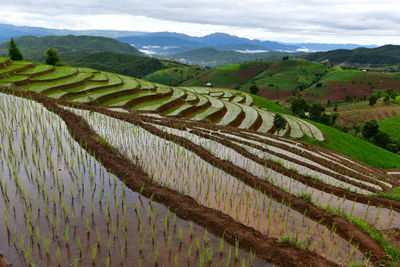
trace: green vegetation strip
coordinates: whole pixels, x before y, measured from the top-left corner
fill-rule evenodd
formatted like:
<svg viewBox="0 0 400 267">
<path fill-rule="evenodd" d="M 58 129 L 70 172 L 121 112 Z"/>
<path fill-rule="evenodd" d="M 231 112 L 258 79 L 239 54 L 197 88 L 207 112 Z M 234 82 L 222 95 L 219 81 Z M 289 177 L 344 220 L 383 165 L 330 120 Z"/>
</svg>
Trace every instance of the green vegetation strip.
<svg viewBox="0 0 400 267">
<path fill-rule="evenodd" d="M 350 216 L 345 213 L 339 209 L 334 209 L 328 205 L 329 206 L 323 207 L 319 207 L 323 209 L 334 215 L 340 216 L 353 223 L 362 230 L 366 233 L 373 239 L 378 242 L 380 246 L 384 249 L 387 255 L 392 262 L 382 262 L 382 265 L 386 263 L 390 266 L 398 266 L 400 259 L 400 250 L 388 243 L 388 242 L 379 231 L 369 224 L 362 219 Z"/>
<path fill-rule="evenodd" d="M 311 122 L 315 125 L 324 133 L 326 141 L 318 141 L 309 137 L 303 137 L 303 140 L 309 143 L 329 149 L 346 155 L 375 167 L 387 169 L 394 168 L 400 168 L 400 156 L 370 143 L 334 128 L 319 123 Z"/>
</svg>

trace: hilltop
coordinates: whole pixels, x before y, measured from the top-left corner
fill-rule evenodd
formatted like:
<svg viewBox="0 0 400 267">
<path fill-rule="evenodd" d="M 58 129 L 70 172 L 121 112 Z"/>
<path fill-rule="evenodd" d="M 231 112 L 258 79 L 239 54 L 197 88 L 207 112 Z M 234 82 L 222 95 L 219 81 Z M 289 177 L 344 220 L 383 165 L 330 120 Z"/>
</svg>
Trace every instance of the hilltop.
<svg viewBox="0 0 400 267">
<path fill-rule="evenodd" d="M 123 43 L 111 38 L 90 36 L 81 36 L 67 35 L 65 36 L 48 36 L 42 37 L 26 36 L 15 39 L 16 43 L 26 58 L 30 60 L 43 62 L 46 54 L 46 50 L 51 47 L 57 50 L 61 54 L 75 52 L 101 52 L 105 51 L 118 53 L 122 53 L 139 56 L 145 56 L 139 50 L 129 44 Z M 0 44 L 0 55 L 5 56 L 8 54 L 8 42 Z"/>
<path fill-rule="evenodd" d="M 303 58 L 314 61 L 321 62 L 329 62 L 330 64 L 339 65 L 345 63 L 364 65 L 380 66 L 383 65 L 394 65 L 400 63 L 400 45 L 386 45 L 381 47 L 373 48 L 357 48 L 353 50 L 349 50 L 343 49 L 335 50 L 324 52 L 320 52 L 312 53 L 302 56 Z"/>
<path fill-rule="evenodd" d="M 77 36 L 69 35 L 67 36 L 50 36 L 38 38 L 39 37 L 22 37 L 15 40 L 27 60 L 38 61 L 43 61 L 46 54 L 46 50 L 50 47 L 56 49 L 61 60 L 65 64 L 80 67 L 89 67 L 101 70 L 140 78 L 161 69 L 172 67 L 177 67 L 181 68 L 190 66 L 179 62 L 148 57 L 143 54 L 134 47 L 110 38 L 85 36 Z M 8 55 L 8 42 L 0 44 L 0 55 Z"/>
</svg>

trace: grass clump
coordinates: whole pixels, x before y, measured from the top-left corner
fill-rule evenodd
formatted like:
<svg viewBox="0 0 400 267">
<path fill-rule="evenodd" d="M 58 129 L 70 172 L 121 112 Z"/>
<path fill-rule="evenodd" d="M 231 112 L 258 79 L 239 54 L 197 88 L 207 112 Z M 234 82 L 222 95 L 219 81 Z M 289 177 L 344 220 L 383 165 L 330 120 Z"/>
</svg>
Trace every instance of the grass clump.
<svg viewBox="0 0 400 267">
<path fill-rule="evenodd" d="M 389 245 L 387 240 L 383 237 L 381 233 L 366 222 L 361 219 L 348 216 L 346 216 L 347 219 L 355 224 L 365 232 L 369 235 L 382 246 L 386 253 L 389 258 L 393 261 L 399 262 L 400 258 L 400 250 L 394 247 L 394 246 L 390 244 Z"/>
<path fill-rule="evenodd" d="M 303 245 L 303 243 L 302 242 L 298 240 L 298 235 L 297 235 L 294 237 L 293 237 L 289 235 L 284 235 L 286 236 L 282 236 L 279 240 L 276 241 L 279 243 L 284 243 L 304 250 L 308 249 L 308 247 Z"/>
<path fill-rule="evenodd" d="M 312 195 L 309 193 L 303 193 L 299 195 L 299 199 L 300 198 L 310 203 L 313 203 Z"/>
<path fill-rule="evenodd" d="M 375 194 L 378 196 L 388 198 L 393 200 L 400 201 L 400 187 L 397 187 L 392 189 L 393 192 L 391 193 L 383 192 L 382 194 L 382 192 Z"/>
</svg>

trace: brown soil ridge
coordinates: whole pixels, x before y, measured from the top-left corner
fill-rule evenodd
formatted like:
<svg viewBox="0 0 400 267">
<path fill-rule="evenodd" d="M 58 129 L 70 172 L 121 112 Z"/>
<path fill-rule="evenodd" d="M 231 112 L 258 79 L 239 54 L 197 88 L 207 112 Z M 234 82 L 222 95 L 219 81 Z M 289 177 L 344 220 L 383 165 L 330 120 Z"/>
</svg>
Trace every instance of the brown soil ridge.
<svg viewBox="0 0 400 267">
<path fill-rule="evenodd" d="M 174 107 L 182 105 L 185 102 L 184 99 L 187 98 L 187 94 L 185 91 L 184 95 L 169 102 L 159 107 L 158 107 L 157 111 L 161 113 L 162 113 Z"/>
<path fill-rule="evenodd" d="M 375 168 L 372 171 L 371 166 L 370 166 L 362 162 L 360 162 L 356 160 L 345 155 L 330 151 L 322 151 L 324 152 L 335 158 L 336 160 L 343 164 L 347 166 L 349 166 L 349 161 L 355 162 L 356 163 L 364 167 L 364 168 L 361 168 L 357 166 L 359 171 L 360 168 L 366 176 L 367 175 L 377 176 L 381 179 L 390 183 L 390 182 L 387 178 L 389 177 L 384 172 L 379 169 Z M 338 157 L 335 154 L 341 155 Z M 368 170 L 363 169 L 367 167 Z M 351 164 L 352 167 L 355 164 Z"/>
<path fill-rule="evenodd" d="M 381 206 L 384 208 L 393 209 L 400 212 L 400 203 L 396 201 L 390 199 L 373 196 L 368 196 L 349 191 L 348 190 L 332 186 L 328 184 L 322 183 L 316 180 L 311 179 L 304 177 L 293 171 L 285 168 L 280 165 L 270 161 L 261 159 L 248 152 L 248 151 L 223 139 L 224 138 L 218 138 L 217 141 L 227 147 L 231 148 L 240 154 L 253 161 L 294 179 L 310 187 L 317 188 L 325 192 L 357 202 L 363 204 L 368 204 L 372 203 L 377 206 Z M 195 130 L 191 131 L 196 134 L 205 138 L 213 139 L 212 135 L 205 134 Z"/>
<path fill-rule="evenodd" d="M 376 265 L 386 257 L 383 249 L 378 243 L 354 224 L 339 216 L 333 215 L 317 207 L 282 190 L 271 184 L 256 177 L 244 170 L 227 161 L 222 160 L 214 156 L 208 152 L 189 141 L 181 137 L 173 135 L 167 134 L 155 127 L 141 122 L 136 116 L 117 113 L 94 108 L 94 110 L 129 122 L 137 124 L 148 131 L 162 138 L 173 141 L 189 149 L 194 152 L 204 160 L 223 170 L 236 177 L 240 177 L 242 181 L 250 186 L 254 187 L 258 186 L 259 190 L 267 192 L 278 201 L 288 201 L 292 208 L 302 213 L 307 212 L 309 217 L 317 221 L 322 220 L 324 225 L 329 226 L 336 225 L 339 235 L 348 240 L 354 240 L 360 245 L 358 249 L 370 255 L 372 251 L 371 260 Z M 83 107 L 83 105 L 79 105 L 81 108 L 90 109 L 90 107 Z M 148 117 L 148 123 L 154 119 Z"/>
<path fill-rule="evenodd" d="M 149 90 L 143 90 L 138 87 L 136 88 L 129 89 L 118 91 L 120 92 L 112 92 L 103 96 L 99 97 L 92 102 L 92 104 L 101 105 L 102 105 L 106 102 L 117 98 L 125 96 L 138 94 L 138 93 L 147 91 Z"/>
<path fill-rule="evenodd" d="M 322 147 L 317 147 L 317 150 L 315 145 L 310 144 L 303 141 L 299 140 L 294 141 L 287 138 L 281 137 L 276 137 L 282 141 L 289 142 L 296 145 L 300 145 L 304 148 L 322 155 L 321 152 L 325 153 L 334 157 L 341 163 L 356 170 L 356 171 L 366 175 L 378 176 L 381 179 L 390 183 L 390 181 L 384 172 L 365 163 L 357 160 L 348 156 L 335 151 L 332 151 L 326 148 Z M 334 154 L 340 155 L 340 156 L 358 164 L 366 168 L 362 168 L 353 164 L 349 166 L 349 162 L 335 156 Z M 260 135 L 269 136 L 263 133 L 259 133 Z M 250 136 L 251 139 L 258 138 L 256 137 Z M 344 168 L 338 165 L 337 168 Z"/>
<path fill-rule="evenodd" d="M 244 104 L 245 104 L 246 100 L 246 97 L 244 96 L 242 97 L 244 98 L 237 103 Z"/>
<path fill-rule="evenodd" d="M 242 108 L 240 108 L 241 110 L 240 112 L 233 121 L 229 123 L 229 126 L 236 127 L 240 126 L 241 122 L 242 123 L 246 116 L 246 114 Z"/>
<path fill-rule="evenodd" d="M 189 121 L 185 120 L 184 123 L 197 127 L 208 128 L 216 131 L 221 130 L 221 131 L 229 134 L 233 132 L 238 136 L 256 141 L 280 148 L 299 155 L 319 163 L 323 166 L 329 168 L 334 169 L 338 172 L 345 175 L 349 175 L 361 180 L 377 184 L 384 188 L 388 188 L 385 184 L 375 181 L 359 174 L 362 173 L 368 175 L 372 175 L 390 183 L 394 181 L 388 180 L 387 176 L 383 172 L 364 163 L 361 163 L 356 160 L 352 159 L 351 160 L 371 170 L 369 172 L 358 166 L 350 166 L 351 168 L 360 172 L 360 173 L 350 170 L 333 162 L 324 160 L 324 159 L 317 157 L 306 151 L 303 151 L 297 148 L 290 147 L 284 144 L 257 137 L 247 133 L 256 133 L 253 131 L 226 126 L 208 124 L 203 122 Z M 269 133 L 265 133 L 257 132 L 258 135 L 269 137 L 269 136 L 295 145 L 301 144 L 305 148 L 316 153 L 320 151 L 330 154 L 330 150 L 312 145 L 299 140 L 294 141 L 288 138 L 272 135 L 273 132 Z M 171 118 L 170 116 L 169 121 L 180 121 L 183 119 L 177 118 Z M 346 166 L 348 166 L 348 162 L 341 162 Z M 347 159 L 349 157 L 339 154 Z"/>
<path fill-rule="evenodd" d="M 118 83 L 112 84 L 101 85 L 94 88 L 89 89 L 75 92 L 69 92 L 63 95 L 61 98 L 64 99 L 68 100 L 70 98 L 75 97 L 81 95 L 86 95 L 84 94 L 95 92 L 95 91 L 110 88 L 112 88 L 125 85 L 124 84 L 124 82 L 119 76 L 120 81 Z"/>
<path fill-rule="evenodd" d="M 155 183 L 140 169 L 116 151 L 99 143 L 99 137 L 82 118 L 57 106 L 56 102 L 66 105 L 78 107 L 82 107 L 85 105 L 74 105 L 67 102 L 57 101 L 48 97 L 28 92 L 17 91 L 17 93 L 4 87 L 3 92 L 14 95 L 32 99 L 42 104 L 48 109 L 58 115 L 64 120 L 74 139 L 88 149 L 91 154 L 95 154 L 98 160 L 110 171 L 126 183 L 128 187 L 137 192 L 141 190 L 143 195 L 171 208 L 177 215 L 183 219 L 192 221 L 206 228 L 211 232 L 220 236 L 224 235 L 224 239 L 231 244 L 235 244 L 237 237 L 240 241 L 239 246 L 248 251 L 251 249 L 257 256 L 282 266 L 315 266 L 319 267 L 330 266 L 339 266 L 314 252 L 299 249 L 295 247 L 282 243 L 277 243 L 274 239 L 266 237 L 259 232 L 253 229 L 235 221 L 229 216 L 216 210 L 208 208 L 198 204 L 193 198 L 183 195 L 176 191 L 167 188 Z M 116 115 L 116 113 L 105 109 L 93 108 L 94 110 Z M 129 117 L 139 119 L 138 115 L 133 113 Z M 86 109 L 90 109 L 90 106 L 86 105 Z"/>
<path fill-rule="evenodd" d="M 32 63 L 30 64 L 29 64 L 20 68 L 15 69 L 7 71 L 7 72 L 0 73 L 0 76 L 3 78 L 7 78 L 8 75 L 13 74 L 17 74 L 24 71 L 28 70 L 35 67 L 36 66 Z M 11 66 L 10 64 L 9 66 Z"/>
<path fill-rule="evenodd" d="M 300 149 L 288 146 L 284 144 L 264 139 L 259 138 L 251 135 L 245 135 L 242 133 L 237 133 L 242 137 L 263 143 L 283 149 L 293 153 L 301 155 L 304 157 L 319 163 L 323 166 L 329 168 L 334 169 L 338 172 L 344 175 L 350 175 L 360 180 L 378 184 L 379 185 L 384 188 L 387 188 L 387 186 L 377 181 L 370 179 L 366 177 L 359 174 L 362 173 L 367 175 L 371 175 L 371 173 L 367 173 L 364 169 L 358 166 L 350 166 L 354 171 L 348 169 L 332 161 L 328 161 L 324 159 L 311 154 L 307 151 L 300 150 Z M 311 146 L 302 146 L 308 150 L 315 152 L 319 154 L 319 151 L 315 147 Z M 321 146 L 321 151 L 329 153 L 331 152 L 328 150 L 324 150 Z M 284 138 L 279 138 L 284 141 L 288 143 L 288 139 Z M 269 136 L 261 133 L 257 133 L 261 135 Z M 343 161 L 342 163 L 347 166 Z M 228 131 L 225 132 L 229 133 Z"/>
<path fill-rule="evenodd" d="M 284 144 L 253 136 L 254 131 L 226 126 L 208 124 L 203 122 L 189 121 L 185 120 L 185 123 L 191 125 L 199 127 L 208 128 L 216 131 L 220 130 L 228 134 L 233 132 L 237 135 L 247 139 L 249 139 L 277 147 L 310 159 L 321 164 L 322 166 L 333 169 L 342 174 L 349 175 L 361 180 L 377 184 L 384 188 L 389 188 L 381 182 L 373 180 L 360 174 L 360 173 L 378 178 L 386 182 L 391 183 L 397 182 L 393 179 L 390 179 L 384 172 L 342 154 L 334 152 L 342 157 L 347 158 L 356 163 L 367 168 L 367 170 L 359 166 L 353 164 L 349 167 L 349 162 L 342 161 L 340 163 L 355 170 L 353 171 L 348 169 L 334 162 L 325 160 L 314 155 L 306 151 L 303 151 L 298 148 L 290 147 Z M 303 148 L 322 155 L 320 151 L 328 154 L 332 154 L 332 151 L 322 147 L 318 147 L 300 140 L 293 141 L 292 139 L 274 135 L 270 130 L 270 133 L 265 133 L 257 132 L 256 134 L 267 137 L 271 137 L 296 145 L 300 144 Z M 180 118 L 169 118 L 169 120 L 180 121 Z M 250 133 L 252 134 L 245 134 Z"/>
<path fill-rule="evenodd" d="M 171 87 L 170 90 L 168 92 L 164 93 L 157 94 L 147 95 L 141 97 L 135 98 L 126 103 L 125 106 L 130 109 L 131 109 L 140 104 L 150 101 L 160 99 L 167 98 L 172 96 L 174 91 Z"/>
<path fill-rule="evenodd" d="M 8 59 L 6 61 L 1 63 L 0 65 L 0 69 L 3 69 L 10 66 L 12 63 L 12 61 Z"/>
<path fill-rule="evenodd" d="M 18 73 L 34 68 L 36 65 L 34 63 L 30 63 L 32 64 L 29 64 L 25 66 L 14 70 L 13 72 Z"/>
<path fill-rule="evenodd" d="M 55 71 L 55 67 L 53 65 L 52 68 L 51 68 L 47 70 L 42 71 L 34 73 L 27 75 L 30 77 L 28 78 L 33 78 L 44 75 L 50 73 L 51 73 Z"/>
<path fill-rule="evenodd" d="M 225 138 L 235 142 L 243 144 L 248 146 L 253 147 L 259 150 L 276 156 L 295 163 L 300 165 L 306 167 L 335 178 L 338 180 L 348 183 L 363 189 L 368 190 L 375 193 L 382 192 L 382 191 L 375 188 L 349 179 L 342 175 L 334 173 L 328 170 L 320 168 L 311 164 L 289 157 L 285 155 L 249 142 L 228 136 L 222 135 L 217 133 L 213 133 L 213 136 L 218 136 L 221 140 Z M 387 188 L 387 192 L 390 189 L 386 186 L 383 188 Z"/>
<path fill-rule="evenodd" d="M 45 79 L 35 80 L 31 80 L 31 83 L 40 83 L 51 82 L 58 81 L 72 77 L 76 76 L 80 73 L 79 70 L 76 69 L 73 73 L 58 77 L 54 78 Z"/>
<path fill-rule="evenodd" d="M 306 211 L 308 216 L 316 221 L 323 220 L 323 224 L 330 227 L 334 224 L 337 228 L 337 233 L 347 240 L 355 240 L 359 245 L 359 249 L 365 253 L 376 253 L 371 258 L 372 262 L 377 265 L 380 261 L 386 257 L 385 251 L 383 249 L 378 243 L 354 224 L 339 216 L 330 214 L 330 213 L 317 207 L 302 199 L 300 199 L 259 178 L 227 161 L 218 158 L 207 151 L 184 138 L 166 133 L 151 125 L 141 123 L 141 126 L 153 134 L 165 139 L 176 142 L 178 144 L 183 146 L 197 154 L 200 157 L 214 166 L 221 169 L 235 177 L 240 177 L 240 180 L 252 187 L 264 192 L 268 192 L 268 194 L 278 201 L 288 201 L 291 207 L 304 214 Z"/>
<path fill-rule="evenodd" d="M 201 105 L 195 106 L 193 106 L 187 109 L 183 110 L 180 114 L 180 116 L 185 117 L 190 117 L 191 115 L 201 111 L 202 110 L 211 107 L 211 103 L 208 101 Z"/>
<path fill-rule="evenodd" d="M 256 120 L 253 124 L 249 129 L 253 131 L 257 131 L 261 126 L 263 122 L 263 120 L 261 115 L 258 111 L 257 113 L 258 115 Z"/>
<path fill-rule="evenodd" d="M 215 112 L 211 114 L 205 118 L 206 120 L 212 122 L 212 123 L 216 123 L 222 119 L 225 115 L 227 113 L 227 109 L 225 105 L 224 106 Z"/>
<path fill-rule="evenodd" d="M 91 74 L 90 76 L 80 81 L 74 82 L 68 84 L 64 84 L 56 86 L 54 86 L 43 91 L 42 94 L 48 94 L 53 92 L 54 91 L 59 90 L 63 90 L 72 88 L 78 86 L 86 84 L 92 77 L 93 79 L 94 74 Z"/>
<path fill-rule="evenodd" d="M 8 267 L 10 266 L 8 262 L 6 260 L 2 252 L 0 250 L 0 267 Z"/>
<path fill-rule="evenodd" d="M 105 82 L 109 82 L 110 78 L 109 80 L 108 76 L 103 73 L 106 78 L 102 80 L 93 80 L 90 82 L 95 82 L 100 83 Z M 98 72 L 93 72 L 96 73 Z"/>
<path fill-rule="evenodd" d="M 192 105 L 196 105 L 198 104 L 200 100 L 197 94 L 195 94 L 196 98 L 197 99 L 191 100 L 187 100 L 187 99 L 189 96 L 189 94 L 187 94 L 187 98 L 185 99 L 185 103 L 186 102 Z"/>
</svg>

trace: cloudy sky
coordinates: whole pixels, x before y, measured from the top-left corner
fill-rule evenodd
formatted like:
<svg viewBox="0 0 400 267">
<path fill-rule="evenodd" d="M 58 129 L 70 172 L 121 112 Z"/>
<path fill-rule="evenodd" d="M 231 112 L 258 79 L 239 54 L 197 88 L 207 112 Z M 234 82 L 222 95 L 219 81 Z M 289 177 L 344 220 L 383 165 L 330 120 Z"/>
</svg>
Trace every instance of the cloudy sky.
<svg viewBox="0 0 400 267">
<path fill-rule="evenodd" d="M 133 0 L 27 0 L 0 0 L 0 22 L 18 25 L 38 26 L 50 28 L 66 29 L 103 29 L 145 31 L 166 31 L 179 32 L 199 36 L 215 32 L 224 32 L 242 37 L 289 42 L 357 43 L 362 44 L 400 44 L 400 1 L 396 0 L 266 0 L 152 0 L 145 1 Z"/>
</svg>

